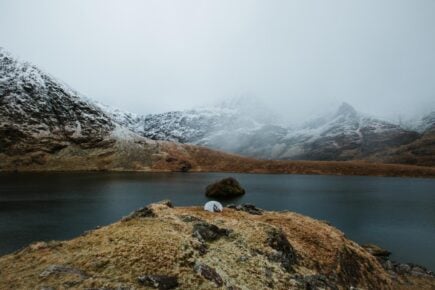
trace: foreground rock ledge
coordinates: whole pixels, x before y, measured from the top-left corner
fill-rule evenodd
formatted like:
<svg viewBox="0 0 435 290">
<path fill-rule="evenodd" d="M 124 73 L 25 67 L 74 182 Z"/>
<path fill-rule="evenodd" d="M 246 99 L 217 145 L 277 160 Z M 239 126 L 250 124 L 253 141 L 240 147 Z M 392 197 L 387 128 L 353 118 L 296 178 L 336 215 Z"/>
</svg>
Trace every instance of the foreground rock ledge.
<svg viewBox="0 0 435 290">
<path fill-rule="evenodd" d="M 148 206 L 111 225 L 90 231 L 73 240 L 61 242 L 38 242 L 22 250 L 0 258 L 0 289 L 155 289 L 269 289 L 353 289 L 423 289 L 434 281 L 428 279 L 419 281 L 418 288 L 414 288 L 411 280 L 392 279 L 375 257 L 357 244 L 349 240 L 338 230 L 322 222 L 291 212 L 263 212 L 259 215 L 227 208 L 221 213 L 204 212 L 200 207 L 172 208 L 167 202 Z"/>
</svg>

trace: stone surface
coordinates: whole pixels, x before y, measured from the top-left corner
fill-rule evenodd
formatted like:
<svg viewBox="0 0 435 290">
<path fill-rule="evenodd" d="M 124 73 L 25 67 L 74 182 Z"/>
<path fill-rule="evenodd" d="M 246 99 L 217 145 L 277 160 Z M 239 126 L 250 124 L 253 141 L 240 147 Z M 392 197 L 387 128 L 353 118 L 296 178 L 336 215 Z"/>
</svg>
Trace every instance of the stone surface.
<svg viewBox="0 0 435 290">
<path fill-rule="evenodd" d="M 231 233 L 228 229 L 220 228 L 215 225 L 208 223 L 204 222 L 200 222 L 195 224 L 194 224 L 193 228 L 192 235 L 202 241 L 204 241 L 209 242 L 214 241 L 222 237 L 227 236 Z"/>
<path fill-rule="evenodd" d="M 238 211 L 242 211 L 246 212 L 250 214 L 257 215 L 261 215 L 263 212 L 263 210 L 258 208 L 254 205 L 250 204 L 246 204 L 236 205 L 231 204 L 226 207 L 233 209 L 234 209 Z"/>
<path fill-rule="evenodd" d="M 151 218 L 156 216 L 151 208 L 150 208 L 146 206 L 142 208 L 135 211 L 131 213 L 127 216 L 122 219 L 123 222 L 128 221 L 133 219 L 136 218 L 151 217 Z"/>
<path fill-rule="evenodd" d="M 228 177 L 207 186 L 206 189 L 206 196 L 216 198 L 228 198 L 240 196 L 245 194 L 245 190 L 241 187 L 240 183 L 235 179 L 231 177 Z"/>
<path fill-rule="evenodd" d="M 84 271 L 68 265 L 49 265 L 44 271 L 40 273 L 39 277 L 45 278 L 49 276 L 54 275 L 70 274 L 78 276 L 81 279 L 86 279 L 88 276 Z"/>
<path fill-rule="evenodd" d="M 221 277 L 216 271 L 216 270 L 209 266 L 204 264 L 197 263 L 194 268 L 195 272 L 196 272 L 200 275 L 206 279 L 211 281 L 215 283 L 217 287 L 219 287 L 223 286 L 223 281 Z"/>
<path fill-rule="evenodd" d="M 376 257 L 383 258 L 388 258 L 391 254 L 392 253 L 376 245 L 372 244 L 364 244 L 363 247 L 364 248 L 371 254 Z"/>
<path fill-rule="evenodd" d="M 292 266 L 296 264 L 297 262 L 296 252 L 289 242 L 284 232 L 280 230 L 273 230 L 268 232 L 267 243 L 270 247 L 277 251 L 277 254 L 269 255 L 269 259 L 280 262 L 283 268 L 284 268 L 288 271 L 292 271 Z"/>
<path fill-rule="evenodd" d="M 179 285 L 177 277 L 172 276 L 160 275 L 146 275 L 138 277 L 138 279 L 139 283 L 143 285 L 163 290 L 177 288 Z"/>
</svg>

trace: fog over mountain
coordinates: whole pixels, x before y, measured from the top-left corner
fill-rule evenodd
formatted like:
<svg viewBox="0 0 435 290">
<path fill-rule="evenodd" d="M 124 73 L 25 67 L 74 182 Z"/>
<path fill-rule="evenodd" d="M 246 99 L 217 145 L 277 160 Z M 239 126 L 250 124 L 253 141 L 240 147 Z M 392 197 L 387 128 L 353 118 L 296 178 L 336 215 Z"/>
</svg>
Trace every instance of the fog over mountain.
<svg viewBox="0 0 435 290">
<path fill-rule="evenodd" d="M 41 1 L 1 0 L 0 5 L 0 45 L 22 58 L 49 72 L 84 94 L 103 103 L 142 115 L 207 106 L 240 96 L 258 98 L 290 123 L 337 108 L 341 102 L 347 102 L 365 113 L 395 121 L 421 117 L 435 109 L 435 2 L 430 0 L 414 1 L 399 0 L 339 1 L 165 1 L 113 0 L 71 1 L 45 0 Z"/>
<path fill-rule="evenodd" d="M 240 157 L 206 149 L 206 147 L 263 159 L 326 160 L 361 160 L 390 163 L 403 163 L 434 166 L 435 120 L 433 112 L 406 127 L 369 116 L 359 112 L 349 104 L 343 103 L 332 113 L 324 112 L 319 118 L 307 118 L 301 124 L 289 126 L 266 105 L 251 98 L 237 99 L 214 106 L 154 114 L 140 115 L 112 108 L 82 95 L 30 63 L 20 61 L 0 47 L 0 166 L 9 170 L 28 169 L 43 166 L 47 168 L 82 168 L 84 164 L 94 169 L 121 168 L 160 168 L 187 171 L 193 168 L 192 161 L 199 168 L 204 168 L 200 164 L 205 161 L 212 165 L 216 159 L 236 160 L 246 164 Z M 196 147 L 187 144 L 199 145 L 204 147 Z"/>
</svg>

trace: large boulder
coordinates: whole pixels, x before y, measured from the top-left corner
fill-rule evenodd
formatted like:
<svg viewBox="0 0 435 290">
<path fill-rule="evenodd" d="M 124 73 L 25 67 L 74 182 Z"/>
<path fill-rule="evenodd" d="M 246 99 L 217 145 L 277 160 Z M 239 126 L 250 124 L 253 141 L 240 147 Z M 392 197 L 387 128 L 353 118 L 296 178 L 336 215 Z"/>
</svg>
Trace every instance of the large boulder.
<svg viewBox="0 0 435 290">
<path fill-rule="evenodd" d="M 219 181 L 209 185 L 206 188 L 206 193 L 205 191 L 206 196 L 211 197 L 215 197 L 228 198 L 240 196 L 245 194 L 245 189 L 243 189 L 237 180 L 231 177 L 227 178 L 225 178 Z"/>
</svg>

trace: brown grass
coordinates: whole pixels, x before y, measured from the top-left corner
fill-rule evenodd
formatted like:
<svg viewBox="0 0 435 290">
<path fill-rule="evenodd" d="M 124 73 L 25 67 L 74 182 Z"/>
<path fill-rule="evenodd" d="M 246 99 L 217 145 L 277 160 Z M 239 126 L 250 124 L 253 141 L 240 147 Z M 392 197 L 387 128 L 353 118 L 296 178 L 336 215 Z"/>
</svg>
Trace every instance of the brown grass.
<svg viewBox="0 0 435 290">
<path fill-rule="evenodd" d="M 435 178 L 435 167 L 430 167 L 396 164 L 386 164 L 361 161 L 290 161 L 268 160 L 257 160 L 206 148 L 197 146 L 183 145 L 168 142 L 162 144 L 162 151 L 169 155 L 181 160 L 186 160 L 192 163 L 192 171 L 215 172 L 233 172 L 256 173 L 274 173 L 297 174 L 316 174 L 339 175 L 357 175 L 390 176 L 425 177 Z M 152 168 L 156 170 L 164 170 L 168 168 L 168 165 L 164 158 L 153 164 Z"/>
<path fill-rule="evenodd" d="M 36 243 L 16 253 L 0 257 L 0 289 L 37 289 L 42 286 L 48 286 L 60 289 L 71 287 L 76 289 L 106 287 L 138 287 L 137 277 L 141 275 L 152 274 L 177 276 L 180 283 L 180 289 L 208 289 L 215 288 L 214 283 L 198 275 L 193 269 L 195 263 L 205 264 L 213 268 L 222 277 L 225 286 L 237 286 L 243 289 L 265 289 L 272 285 L 276 289 L 298 289 L 298 276 L 307 276 L 321 274 L 329 277 L 333 275 L 338 279 L 336 283 L 340 289 L 347 289 L 351 286 L 359 287 L 363 289 L 391 289 L 391 281 L 376 259 L 355 243 L 347 239 L 340 231 L 321 222 L 290 212 L 281 213 L 269 212 L 259 216 L 255 216 L 229 209 L 225 209 L 223 213 L 208 213 L 197 207 L 173 209 L 157 203 L 151 207 L 158 217 L 135 218 L 129 221 L 119 222 L 88 233 L 70 241 L 50 243 Z M 297 252 L 298 262 L 290 273 L 283 268 L 280 263 L 269 259 L 275 252 L 267 243 L 267 233 L 272 229 L 282 229 L 290 243 Z M 199 240 L 191 235 L 194 222 L 185 222 L 181 217 L 187 214 L 232 231 L 229 237 L 223 237 L 216 241 L 207 243 L 208 252 L 202 256 L 198 251 Z M 51 265 L 67 265 L 88 275 L 84 279 L 73 273 L 56 273 L 43 278 L 41 274 Z M 343 260 L 345 255 L 352 255 L 351 266 L 357 270 L 350 274 L 343 269 Z M 267 269 L 269 275 L 264 274 Z"/>
<path fill-rule="evenodd" d="M 74 171 L 83 170 L 150 171 L 183 171 L 206 172 L 274 173 L 289 174 L 358 175 L 420 177 L 435 178 L 435 167 L 431 167 L 397 164 L 388 164 L 363 161 L 294 161 L 260 160 L 244 157 L 198 146 L 188 145 L 170 142 L 152 141 L 139 139 L 126 142 L 119 141 L 112 147 L 102 149 L 98 148 L 84 149 L 72 145 L 54 154 L 50 154 L 42 152 L 35 152 L 18 156 L 11 156 L 0 153 L 0 171 Z"/>
</svg>

